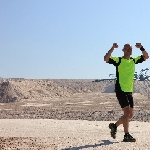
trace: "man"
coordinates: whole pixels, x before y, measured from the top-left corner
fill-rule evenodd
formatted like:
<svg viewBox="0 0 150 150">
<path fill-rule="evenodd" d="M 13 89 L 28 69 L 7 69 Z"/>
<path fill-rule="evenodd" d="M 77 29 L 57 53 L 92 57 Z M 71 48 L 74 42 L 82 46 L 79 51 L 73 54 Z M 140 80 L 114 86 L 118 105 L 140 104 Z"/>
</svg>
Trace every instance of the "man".
<svg viewBox="0 0 150 150">
<path fill-rule="evenodd" d="M 115 140 L 116 136 L 117 128 L 120 124 L 123 124 L 125 134 L 124 137 L 123 141 L 126 142 L 134 142 L 137 140 L 129 134 L 129 120 L 132 118 L 133 114 L 133 110 L 134 104 L 132 95 L 134 84 L 134 80 L 135 64 L 141 63 L 147 59 L 149 58 L 148 54 L 144 48 L 141 44 L 142 43 L 136 43 L 136 45 L 134 45 L 142 51 L 142 55 L 137 57 L 132 58 L 131 56 L 132 54 L 132 46 L 129 44 L 125 44 L 123 48 L 124 55 L 121 57 L 112 57 L 111 55 L 115 48 L 119 48 L 118 47 L 117 43 L 114 43 L 110 50 L 108 51 L 104 57 L 104 61 L 107 63 L 112 64 L 115 66 L 116 66 L 116 79 L 115 88 L 116 96 L 121 107 L 123 111 L 123 116 L 114 124 L 115 123 L 110 123 L 109 126 L 111 135 Z"/>
</svg>

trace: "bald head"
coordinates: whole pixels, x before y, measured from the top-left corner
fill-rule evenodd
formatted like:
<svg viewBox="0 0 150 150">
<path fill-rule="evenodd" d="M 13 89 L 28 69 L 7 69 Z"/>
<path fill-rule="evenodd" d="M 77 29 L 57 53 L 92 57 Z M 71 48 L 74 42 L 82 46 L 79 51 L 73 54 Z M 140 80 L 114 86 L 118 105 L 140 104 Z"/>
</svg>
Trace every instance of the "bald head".
<svg viewBox="0 0 150 150">
<path fill-rule="evenodd" d="M 132 56 L 132 46 L 129 44 L 125 44 L 123 48 L 124 55 L 130 56 L 131 54 Z"/>
<path fill-rule="evenodd" d="M 125 44 L 123 49 L 130 49 L 128 48 L 132 49 L 132 46 L 129 44 Z"/>
</svg>

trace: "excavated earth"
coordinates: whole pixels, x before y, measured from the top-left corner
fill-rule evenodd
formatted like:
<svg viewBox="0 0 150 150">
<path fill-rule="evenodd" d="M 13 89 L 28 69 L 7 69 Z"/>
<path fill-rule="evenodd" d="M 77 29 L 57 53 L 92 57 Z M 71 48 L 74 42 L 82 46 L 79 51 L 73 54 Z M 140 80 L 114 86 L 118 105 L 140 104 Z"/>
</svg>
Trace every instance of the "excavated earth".
<svg viewBox="0 0 150 150">
<path fill-rule="evenodd" d="M 63 79 L 60 80 L 56 79 L 39 80 L 19 79 L 1 79 L 0 88 L 0 118 L 3 119 L 57 119 L 65 119 L 72 120 L 76 119 L 89 120 L 93 120 L 106 121 L 115 120 L 120 117 L 122 113 L 121 109 L 116 98 L 114 91 L 114 81 L 109 81 L 93 82 L 96 80 L 81 80 L 73 79 L 75 80 Z M 133 94 L 135 107 L 134 114 L 132 120 L 145 121 L 150 121 L 150 100 L 148 96 L 149 94 L 149 81 L 135 81 L 135 89 Z"/>
<path fill-rule="evenodd" d="M 117 139 L 113 140 L 110 136 L 108 126 L 109 121 L 116 121 L 122 114 L 122 112 L 115 95 L 114 90 L 114 80 L 106 81 L 102 81 L 98 82 L 94 80 L 77 80 L 63 79 L 59 80 L 53 79 L 45 79 L 41 80 L 29 79 L 0 79 L 0 119 L 1 123 L 0 130 L 1 135 L 0 140 L 0 149 L 3 150 L 9 149 L 28 150 L 77 150 L 85 148 L 89 150 L 104 149 L 110 150 L 123 149 L 137 149 L 146 150 L 150 149 L 149 129 L 150 113 L 150 94 L 149 89 L 150 85 L 149 81 L 135 81 L 134 92 L 133 94 L 135 107 L 134 108 L 134 115 L 131 121 L 140 121 L 138 122 L 131 122 L 130 127 L 138 139 L 138 142 L 130 144 L 121 142 L 123 134 L 122 127 L 118 129 Z"/>
</svg>

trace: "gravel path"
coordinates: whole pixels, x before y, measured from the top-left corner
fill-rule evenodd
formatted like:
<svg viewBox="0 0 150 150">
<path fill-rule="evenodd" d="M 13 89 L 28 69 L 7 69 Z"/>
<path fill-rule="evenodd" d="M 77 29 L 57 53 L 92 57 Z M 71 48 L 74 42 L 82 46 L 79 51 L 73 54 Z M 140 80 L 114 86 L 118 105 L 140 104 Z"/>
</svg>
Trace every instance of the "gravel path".
<svg viewBox="0 0 150 150">
<path fill-rule="evenodd" d="M 1 149 L 8 149 L 20 149 L 24 150 L 28 149 L 49 150 L 78 150 L 82 149 L 91 150 L 97 150 L 101 149 L 106 150 L 119 150 L 117 149 L 124 150 L 150 150 L 150 123 L 146 122 L 138 122 L 134 121 L 130 122 L 130 126 L 131 134 L 138 140 L 134 143 L 128 143 L 122 142 L 123 136 L 124 135 L 122 126 L 118 127 L 117 138 L 113 140 L 110 136 L 108 127 L 109 121 L 97 121 L 75 120 L 63 120 L 41 119 L 1 119 L 0 122 L 1 126 L 0 127 L 0 135 L 1 139 L 0 146 Z"/>
</svg>

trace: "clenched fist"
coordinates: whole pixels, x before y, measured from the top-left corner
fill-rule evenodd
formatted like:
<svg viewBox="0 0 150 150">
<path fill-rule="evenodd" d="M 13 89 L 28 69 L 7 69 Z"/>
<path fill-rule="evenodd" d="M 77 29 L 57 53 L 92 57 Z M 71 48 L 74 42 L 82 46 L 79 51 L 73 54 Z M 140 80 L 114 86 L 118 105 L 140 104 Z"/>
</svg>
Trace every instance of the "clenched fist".
<svg viewBox="0 0 150 150">
<path fill-rule="evenodd" d="M 117 43 L 113 43 L 113 47 L 112 45 L 113 48 L 118 48 L 118 47 Z"/>
<path fill-rule="evenodd" d="M 141 43 L 136 43 L 136 45 L 134 45 L 138 48 L 141 48 L 142 47 Z"/>
</svg>

